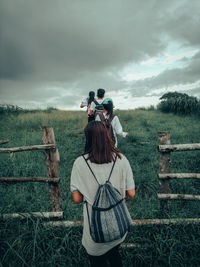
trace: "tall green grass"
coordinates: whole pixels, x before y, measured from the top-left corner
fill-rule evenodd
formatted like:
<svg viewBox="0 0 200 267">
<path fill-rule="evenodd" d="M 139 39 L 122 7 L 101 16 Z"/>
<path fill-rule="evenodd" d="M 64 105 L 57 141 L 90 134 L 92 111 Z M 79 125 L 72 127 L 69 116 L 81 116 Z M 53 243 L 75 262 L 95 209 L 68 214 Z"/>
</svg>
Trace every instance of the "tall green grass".
<svg viewBox="0 0 200 267">
<path fill-rule="evenodd" d="M 129 160 L 133 170 L 136 187 L 136 198 L 127 203 L 133 219 L 152 218 L 161 218 L 159 202 L 157 198 L 158 184 L 159 154 L 157 150 L 158 142 L 157 131 L 169 131 L 171 135 L 171 143 L 200 143 L 199 133 L 200 129 L 199 119 L 192 117 L 186 117 L 167 114 L 154 110 L 137 110 L 133 111 L 117 111 L 116 113 L 119 117 L 124 130 L 129 132 L 129 138 L 118 138 L 119 148 Z M 82 220 L 82 205 L 73 204 L 69 187 L 71 170 L 74 161 L 84 150 L 84 137 L 83 130 L 87 122 L 86 112 L 57 111 L 52 109 L 47 112 L 42 111 L 0 114 L 1 135 L 0 139 L 10 139 L 9 143 L 0 147 L 12 147 L 41 144 L 42 134 L 42 126 L 49 125 L 53 127 L 56 141 L 60 156 L 59 175 L 61 182 L 62 206 L 66 220 Z M 53 229 L 49 227 L 44 227 L 41 221 L 32 218 L 22 222 L 15 221 L 1 222 L 0 238 L 2 242 L 0 250 L 0 261 L 2 266 L 81 266 L 88 266 L 88 260 L 84 250 L 81 246 L 81 227 Z M 137 266 L 198 266 L 199 260 L 197 252 L 199 248 L 198 241 L 200 230 L 199 226 L 177 225 L 179 226 L 168 226 L 134 227 L 126 240 L 138 244 L 134 249 L 121 249 L 125 266 L 129 266 L 133 263 Z M 0 185 L 0 213 L 44 211 L 50 211 L 48 189 L 48 185 L 36 183 Z M 0 177 L 46 176 L 45 153 L 40 151 L 28 151 L 11 154 L 0 154 Z M 171 172 L 200 172 L 200 162 L 199 151 L 171 153 Z M 172 201 L 166 218 L 200 217 L 200 206 L 198 201 Z M 200 194 L 199 181 L 193 180 L 189 181 L 171 181 L 172 193 Z"/>
<path fill-rule="evenodd" d="M 67 227 L 54 228 L 45 226 L 39 219 L 28 219 L 22 223 L 12 221 L 8 221 L 1 226 L 1 266 L 36 266 L 40 267 L 49 266 L 53 267 L 56 266 L 89 266 L 88 258 L 84 249 L 81 245 L 81 239 L 82 231 L 81 227 L 65 228 Z M 124 266 L 199 266 L 200 262 L 199 255 L 199 249 L 200 227 L 196 225 L 156 226 L 142 226 L 132 228 L 125 242 L 136 244 L 134 248 L 120 248 L 120 252 L 123 260 Z"/>
</svg>

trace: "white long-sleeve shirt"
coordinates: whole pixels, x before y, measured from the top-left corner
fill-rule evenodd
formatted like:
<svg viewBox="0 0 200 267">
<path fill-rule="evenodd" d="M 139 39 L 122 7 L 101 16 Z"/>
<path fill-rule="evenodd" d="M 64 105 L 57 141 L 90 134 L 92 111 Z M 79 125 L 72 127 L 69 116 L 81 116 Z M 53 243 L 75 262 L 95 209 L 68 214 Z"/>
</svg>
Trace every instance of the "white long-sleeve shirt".
<svg viewBox="0 0 200 267">
<path fill-rule="evenodd" d="M 123 130 L 120 122 L 118 116 L 115 115 L 111 122 L 111 124 L 112 126 L 115 139 L 116 143 L 115 144 L 116 148 L 118 143 L 117 140 L 117 135 L 119 135 L 123 137 L 126 137 L 127 133 L 128 132 L 123 132 Z M 95 119 L 97 121 L 101 121 L 100 116 L 99 117 L 98 113 Z M 107 119 L 109 118 L 109 115 L 107 115 L 103 113 L 103 114 L 106 120 Z"/>
</svg>

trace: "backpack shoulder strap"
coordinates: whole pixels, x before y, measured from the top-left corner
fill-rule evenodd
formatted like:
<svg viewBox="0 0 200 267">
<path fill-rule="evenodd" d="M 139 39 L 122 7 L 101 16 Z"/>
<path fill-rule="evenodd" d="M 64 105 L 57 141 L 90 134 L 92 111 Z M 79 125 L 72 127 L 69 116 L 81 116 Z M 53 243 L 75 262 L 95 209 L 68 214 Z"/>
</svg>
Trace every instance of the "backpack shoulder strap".
<svg viewBox="0 0 200 267">
<path fill-rule="evenodd" d="M 114 119 L 115 115 L 111 114 L 113 115 L 110 115 L 107 121 L 111 124 L 112 120 Z"/>
<path fill-rule="evenodd" d="M 100 185 L 95 175 L 87 161 L 83 155 L 82 156 L 84 159 L 89 168 L 95 179 L 98 184 L 99 185 Z M 117 157 L 117 155 L 116 155 L 111 169 L 108 180 L 107 181 L 108 183 L 111 177 L 111 175 L 115 165 Z"/>
<path fill-rule="evenodd" d="M 113 163 L 112 168 L 110 172 L 110 173 L 109 177 L 107 181 L 108 183 L 111 177 L 111 175 L 115 165 L 117 157 L 117 155 L 116 155 Z"/>
<path fill-rule="evenodd" d="M 99 104 L 95 98 L 93 101 L 96 105 L 100 105 Z"/>
<path fill-rule="evenodd" d="M 105 122 L 105 118 L 102 112 L 96 112 L 96 115 L 99 115 L 101 122 Z"/>
<path fill-rule="evenodd" d="M 98 184 L 99 185 L 100 185 L 95 175 L 87 161 L 84 156 L 83 154 L 82 157 L 83 157 L 91 172 L 95 179 Z"/>
</svg>

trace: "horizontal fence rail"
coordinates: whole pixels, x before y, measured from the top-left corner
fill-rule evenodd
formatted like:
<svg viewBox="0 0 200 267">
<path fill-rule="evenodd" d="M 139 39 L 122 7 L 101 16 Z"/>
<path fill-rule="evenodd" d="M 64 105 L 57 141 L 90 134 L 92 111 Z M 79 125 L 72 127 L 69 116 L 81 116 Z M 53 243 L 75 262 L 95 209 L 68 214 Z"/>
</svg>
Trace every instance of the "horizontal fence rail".
<svg viewBox="0 0 200 267">
<path fill-rule="evenodd" d="M 164 173 L 166 174 L 162 173 L 159 173 L 158 176 L 159 179 L 193 179 L 191 178 L 196 179 L 200 179 L 200 173 Z"/>
<path fill-rule="evenodd" d="M 188 200 L 200 200 L 200 196 L 198 195 L 181 194 L 180 194 L 157 194 L 157 195 L 159 199 L 172 200 L 181 200 L 179 199 Z"/>
<path fill-rule="evenodd" d="M 59 182 L 59 178 L 40 177 L 0 177 L 0 183 L 5 183 L 10 184 L 8 183 L 24 182 L 36 182 L 57 183 Z"/>
<path fill-rule="evenodd" d="M 187 224 L 199 224 L 200 222 L 200 218 L 181 218 L 179 219 L 150 219 L 132 220 L 132 225 L 133 227 L 142 226 L 146 226 L 160 225 L 164 225 Z M 79 227 L 83 225 L 83 221 L 52 221 L 48 222 L 45 222 L 44 224 L 45 226 L 56 227 Z M 145 245 L 138 244 L 132 243 L 121 243 L 120 246 L 123 249 L 132 248 L 136 248 L 145 247 Z"/>
<path fill-rule="evenodd" d="M 3 144 L 8 143 L 10 141 L 7 139 L 5 140 L 0 140 L 0 145 Z"/>
<path fill-rule="evenodd" d="M 48 144 L 46 145 L 41 145 L 25 146 L 21 147 L 9 148 L 0 148 L 0 153 L 7 153 L 20 152 L 24 151 L 37 150 L 45 150 L 54 149 L 56 148 L 55 144 Z"/>
<path fill-rule="evenodd" d="M 157 225 L 161 224 L 165 225 L 183 223 L 189 224 L 192 223 L 200 223 L 200 218 L 177 218 L 175 219 L 140 219 L 132 220 L 132 224 L 133 228 L 135 226 L 153 225 Z M 76 227 L 81 226 L 83 225 L 83 221 L 52 221 L 51 222 L 47 222 L 44 224 L 48 226 L 63 227 Z"/>
<path fill-rule="evenodd" d="M 200 150 L 200 143 L 194 143 L 192 144 L 177 144 L 169 145 L 171 144 L 165 145 L 159 145 L 158 148 L 159 152 L 169 152 L 182 151 L 199 150 Z"/>
<path fill-rule="evenodd" d="M 8 214 L 4 214 L 1 216 L 3 220 L 14 219 L 24 219 L 32 217 L 41 218 L 52 219 L 50 218 L 58 219 L 62 219 L 63 217 L 63 212 L 61 211 L 59 212 L 39 212 L 23 213 L 16 213 Z"/>
</svg>

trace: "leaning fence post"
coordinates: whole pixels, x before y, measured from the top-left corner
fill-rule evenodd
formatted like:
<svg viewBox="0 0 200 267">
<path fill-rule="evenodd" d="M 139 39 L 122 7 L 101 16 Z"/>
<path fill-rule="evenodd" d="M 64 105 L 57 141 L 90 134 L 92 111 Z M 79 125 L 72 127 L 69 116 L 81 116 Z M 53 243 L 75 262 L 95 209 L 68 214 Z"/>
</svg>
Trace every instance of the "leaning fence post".
<svg viewBox="0 0 200 267">
<path fill-rule="evenodd" d="M 48 176 L 50 178 L 58 178 L 58 167 L 60 159 L 59 157 L 59 153 L 57 148 L 53 148 L 53 149 L 46 150 L 46 161 Z M 49 183 L 49 187 L 50 201 L 51 211 L 60 211 L 62 210 L 61 205 L 61 195 L 60 184 L 58 183 Z M 53 128 L 49 126 L 44 126 L 42 129 L 43 133 L 42 140 L 43 144 L 55 144 L 56 147 L 56 145 Z"/>
<path fill-rule="evenodd" d="M 170 173 L 170 152 L 160 152 L 160 160 L 159 169 L 159 173 Z M 170 188 L 170 184 L 169 179 L 159 179 L 159 193 L 169 194 L 171 192 Z M 170 133 L 168 132 L 158 132 L 158 135 L 159 145 L 166 145 L 170 144 Z M 168 211 L 168 201 L 166 200 L 160 200 L 160 205 L 161 213 L 166 213 L 164 212 Z"/>
</svg>

